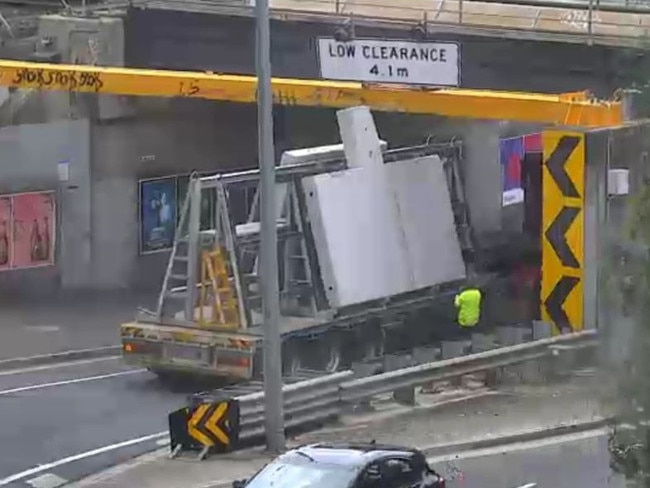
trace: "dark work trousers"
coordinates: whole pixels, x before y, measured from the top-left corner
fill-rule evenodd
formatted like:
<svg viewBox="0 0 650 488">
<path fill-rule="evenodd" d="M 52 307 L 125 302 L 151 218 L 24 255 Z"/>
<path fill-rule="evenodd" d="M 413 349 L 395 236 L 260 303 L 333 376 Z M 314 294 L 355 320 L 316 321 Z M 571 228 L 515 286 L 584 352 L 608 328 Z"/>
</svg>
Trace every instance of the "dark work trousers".
<svg viewBox="0 0 650 488">
<path fill-rule="evenodd" d="M 443 335 L 442 340 L 448 341 L 452 341 L 471 340 L 471 335 L 475 332 L 480 332 L 480 322 L 472 327 L 466 327 L 462 326 L 456 321 L 450 323 L 447 329 Z"/>
</svg>

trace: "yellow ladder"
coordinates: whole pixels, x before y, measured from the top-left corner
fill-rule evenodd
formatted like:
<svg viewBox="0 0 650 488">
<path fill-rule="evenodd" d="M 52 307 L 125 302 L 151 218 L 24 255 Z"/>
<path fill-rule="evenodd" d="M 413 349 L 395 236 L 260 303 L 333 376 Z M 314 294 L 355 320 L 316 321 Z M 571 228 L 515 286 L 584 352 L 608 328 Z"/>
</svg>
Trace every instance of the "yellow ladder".
<svg viewBox="0 0 650 488">
<path fill-rule="evenodd" d="M 203 251 L 201 265 L 202 270 L 201 291 L 199 307 L 199 322 L 201 326 L 216 326 L 220 328 L 236 329 L 240 328 L 240 317 L 236 293 L 230 280 L 226 256 L 221 247 L 217 247 L 211 251 Z M 211 316 L 208 320 L 203 314 L 206 307 L 211 307 Z M 208 297 L 211 290 L 212 303 L 208 304 Z"/>
</svg>

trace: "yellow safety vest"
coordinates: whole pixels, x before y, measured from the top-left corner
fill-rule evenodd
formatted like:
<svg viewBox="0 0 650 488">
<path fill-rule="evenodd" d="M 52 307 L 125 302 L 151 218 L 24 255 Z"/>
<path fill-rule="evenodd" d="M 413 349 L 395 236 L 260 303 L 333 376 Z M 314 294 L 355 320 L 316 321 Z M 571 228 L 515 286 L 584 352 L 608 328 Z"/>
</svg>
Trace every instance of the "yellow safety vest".
<svg viewBox="0 0 650 488">
<path fill-rule="evenodd" d="M 458 322 L 461 327 L 473 327 L 479 322 L 481 301 L 482 296 L 480 291 L 477 289 L 467 289 L 456 295 L 455 300 L 455 305 L 458 309 Z"/>
</svg>

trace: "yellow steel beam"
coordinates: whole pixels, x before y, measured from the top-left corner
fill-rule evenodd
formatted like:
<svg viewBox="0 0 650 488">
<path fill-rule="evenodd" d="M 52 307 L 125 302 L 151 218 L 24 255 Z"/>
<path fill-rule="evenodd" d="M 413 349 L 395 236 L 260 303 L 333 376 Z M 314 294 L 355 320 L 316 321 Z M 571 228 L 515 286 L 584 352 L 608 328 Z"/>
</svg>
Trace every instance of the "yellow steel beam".
<svg viewBox="0 0 650 488">
<path fill-rule="evenodd" d="M 556 95 L 457 89 L 433 89 L 388 85 L 365 85 L 357 83 L 274 78 L 272 82 L 274 100 L 277 104 L 341 108 L 358 105 L 368 105 L 372 110 L 421 114 L 436 114 L 441 116 L 525 121 L 568 126 L 602 127 L 620 124 L 623 120 L 620 102 L 591 101 L 582 92 Z M 249 103 L 256 100 L 256 78 L 251 76 L 224 75 L 209 73 L 150 70 L 33 63 L 0 60 L 0 86 L 28 89 L 66 91 L 143 96 L 174 97 L 185 97 Z"/>
</svg>

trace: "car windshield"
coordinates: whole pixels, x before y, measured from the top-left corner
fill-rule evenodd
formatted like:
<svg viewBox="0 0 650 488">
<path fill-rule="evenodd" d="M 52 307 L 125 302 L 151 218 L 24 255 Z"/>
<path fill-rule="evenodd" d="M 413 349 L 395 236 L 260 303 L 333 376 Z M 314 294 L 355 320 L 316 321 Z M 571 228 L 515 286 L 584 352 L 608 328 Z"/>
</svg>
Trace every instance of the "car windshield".
<svg viewBox="0 0 650 488">
<path fill-rule="evenodd" d="M 319 463 L 306 459 L 288 459 L 275 461 L 267 466 L 248 482 L 245 488 L 349 488 L 356 476 L 358 471 L 356 467 Z"/>
</svg>

